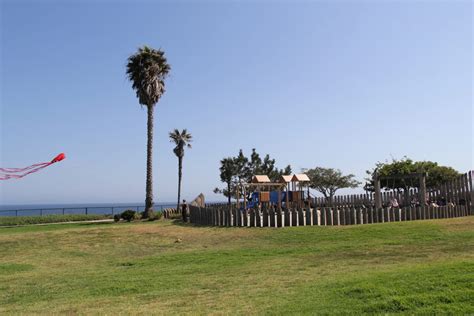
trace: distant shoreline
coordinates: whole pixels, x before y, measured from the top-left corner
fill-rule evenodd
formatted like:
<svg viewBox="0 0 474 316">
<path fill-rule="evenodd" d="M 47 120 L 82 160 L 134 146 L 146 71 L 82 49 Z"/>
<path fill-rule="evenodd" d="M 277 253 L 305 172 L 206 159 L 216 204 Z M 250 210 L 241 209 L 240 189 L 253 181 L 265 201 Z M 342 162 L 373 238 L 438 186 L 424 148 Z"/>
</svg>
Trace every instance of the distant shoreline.
<svg viewBox="0 0 474 316">
<path fill-rule="evenodd" d="M 142 208 L 146 205 L 143 203 L 55 203 L 35 204 L 6 204 L 0 205 L 0 211 L 4 211 L 27 210 L 46 209 L 69 208 L 97 208 L 106 207 L 110 208 L 112 207 L 116 208 L 127 207 L 138 207 Z M 154 207 L 161 208 L 176 207 L 176 202 L 155 202 Z M 219 201 L 212 201 L 209 203 L 223 203 L 225 202 Z"/>
</svg>

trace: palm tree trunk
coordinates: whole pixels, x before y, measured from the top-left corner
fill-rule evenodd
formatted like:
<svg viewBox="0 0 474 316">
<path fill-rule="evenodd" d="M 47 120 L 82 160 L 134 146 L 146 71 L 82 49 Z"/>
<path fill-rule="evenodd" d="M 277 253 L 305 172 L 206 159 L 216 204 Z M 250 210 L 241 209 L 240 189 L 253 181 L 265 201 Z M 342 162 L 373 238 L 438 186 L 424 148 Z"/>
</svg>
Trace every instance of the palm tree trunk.
<svg viewBox="0 0 474 316">
<path fill-rule="evenodd" d="M 179 210 L 180 203 L 181 199 L 181 190 L 182 172 L 182 157 L 178 157 L 178 197 L 177 206 L 177 210 Z M 183 221 L 184 223 L 186 220 L 186 213 L 184 209 L 183 209 L 182 213 Z"/>
<path fill-rule="evenodd" d="M 146 192 L 145 209 L 143 217 L 145 218 L 149 218 L 153 211 L 153 189 L 152 166 L 152 160 L 153 138 L 153 112 L 154 108 L 152 105 L 147 107 L 148 111 L 147 112 L 147 161 Z"/>
</svg>

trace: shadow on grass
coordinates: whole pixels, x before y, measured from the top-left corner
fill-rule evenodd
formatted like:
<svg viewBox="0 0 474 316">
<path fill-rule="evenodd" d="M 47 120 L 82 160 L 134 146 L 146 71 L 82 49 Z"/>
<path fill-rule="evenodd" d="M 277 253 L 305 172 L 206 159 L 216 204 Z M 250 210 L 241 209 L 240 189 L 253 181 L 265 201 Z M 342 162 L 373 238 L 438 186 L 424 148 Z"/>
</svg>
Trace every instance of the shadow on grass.
<svg viewBox="0 0 474 316">
<path fill-rule="evenodd" d="M 181 219 L 169 219 L 169 220 L 173 225 L 187 227 L 192 227 L 197 226 L 197 225 L 189 223 L 183 222 L 183 220 Z"/>
<path fill-rule="evenodd" d="M 169 220 L 173 226 L 174 225 L 183 227 L 187 227 L 206 228 L 210 228 L 210 227 L 222 229 L 231 229 L 240 228 L 244 228 L 246 227 L 242 227 L 238 226 L 239 227 L 233 226 L 220 226 L 206 225 L 202 225 L 193 223 L 185 222 L 184 223 L 182 219 L 169 219 Z"/>
<path fill-rule="evenodd" d="M 80 224 L 81 226 L 92 225 L 111 225 L 116 223 L 112 221 L 104 221 L 102 222 L 81 222 L 67 223 L 70 224 Z"/>
</svg>

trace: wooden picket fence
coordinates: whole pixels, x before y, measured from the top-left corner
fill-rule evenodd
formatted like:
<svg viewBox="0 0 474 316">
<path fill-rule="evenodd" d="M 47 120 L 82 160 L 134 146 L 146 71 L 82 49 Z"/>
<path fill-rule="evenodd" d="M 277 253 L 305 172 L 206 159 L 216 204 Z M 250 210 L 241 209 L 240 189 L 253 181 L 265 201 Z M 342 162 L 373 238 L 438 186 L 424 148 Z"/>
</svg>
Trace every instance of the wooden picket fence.
<svg viewBox="0 0 474 316">
<path fill-rule="evenodd" d="M 448 205 L 440 207 L 427 206 L 421 207 L 389 208 L 389 207 L 377 209 L 373 207 L 366 208 L 364 207 L 357 208 L 349 207 L 325 207 L 317 209 L 310 208 L 279 210 L 275 208 L 265 209 L 261 211 L 257 210 L 239 210 L 228 206 L 208 207 L 200 207 L 190 206 L 190 222 L 197 225 L 216 226 L 239 227 L 263 227 L 308 226 L 327 226 L 350 225 L 405 221 L 450 218 L 474 215 L 474 210 L 470 209 L 467 205 Z"/>
<path fill-rule="evenodd" d="M 444 206 L 449 204 L 460 205 L 465 205 L 472 206 L 474 202 L 474 191 L 473 187 L 474 171 L 470 171 L 461 175 L 452 181 L 443 184 L 435 188 L 427 188 L 426 195 L 426 201 L 420 201 L 418 188 L 410 188 L 407 192 L 387 191 L 381 193 L 382 206 L 388 206 L 393 199 L 397 200 L 401 207 L 403 206 L 407 207 L 411 205 L 422 204 L 436 204 L 440 206 Z M 364 194 L 340 195 L 334 197 L 331 204 L 324 197 L 317 197 L 313 199 L 312 203 L 314 207 L 325 207 L 329 206 L 342 207 L 370 207 L 375 206 L 375 198 L 374 193 L 368 193 Z"/>
<path fill-rule="evenodd" d="M 169 219 L 182 213 L 178 210 L 175 208 L 167 208 L 162 211 L 163 213 L 163 218 L 168 219 Z"/>
</svg>

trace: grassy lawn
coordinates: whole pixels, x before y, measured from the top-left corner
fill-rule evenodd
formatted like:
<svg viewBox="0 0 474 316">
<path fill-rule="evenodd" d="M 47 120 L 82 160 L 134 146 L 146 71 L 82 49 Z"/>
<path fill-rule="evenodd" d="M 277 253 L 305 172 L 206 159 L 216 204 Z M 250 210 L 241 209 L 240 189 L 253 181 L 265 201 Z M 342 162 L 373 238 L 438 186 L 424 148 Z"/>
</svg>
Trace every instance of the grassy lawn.
<svg viewBox="0 0 474 316">
<path fill-rule="evenodd" d="M 78 221 L 87 221 L 109 219 L 113 217 L 109 215 L 81 214 L 71 214 L 67 215 L 55 215 L 33 216 L 0 216 L 0 226 L 17 226 L 34 224 L 55 223 L 67 222 Z"/>
<path fill-rule="evenodd" d="M 193 314 L 250 314 L 379 313 L 443 313 L 474 314 L 474 217 L 454 219 L 336 227 L 297 227 L 280 229 L 238 228 L 209 228 L 176 225 L 170 222 L 124 223 L 118 224 L 72 224 L 8 228 L 0 228 L 0 314 L 37 313 L 74 313 L 114 314 L 118 313 Z"/>
</svg>

